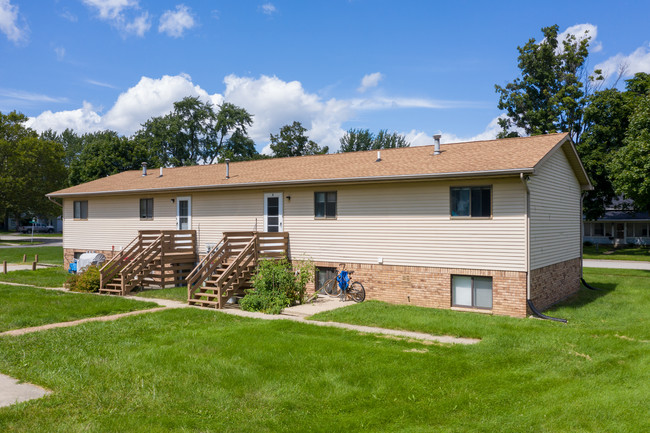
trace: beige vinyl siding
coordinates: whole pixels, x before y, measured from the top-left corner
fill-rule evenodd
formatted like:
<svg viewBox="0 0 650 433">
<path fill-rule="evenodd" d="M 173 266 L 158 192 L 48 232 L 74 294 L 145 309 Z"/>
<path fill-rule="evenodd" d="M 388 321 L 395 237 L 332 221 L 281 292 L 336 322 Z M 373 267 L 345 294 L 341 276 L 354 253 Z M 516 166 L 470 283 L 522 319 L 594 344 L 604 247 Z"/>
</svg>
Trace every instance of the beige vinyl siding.
<svg viewBox="0 0 650 433">
<path fill-rule="evenodd" d="M 421 182 L 293 189 L 284 193 L 292 196 L 290 201 L 285 200 L 284 229 L 290 233 L 290 248 L 293 259 L 304 255 L 318 261 L 367 263 L 375 264 L 381 256 L 385 265 L 404 265 L 507 270 L 525 270 L 525 238 L 524 201 L 521 185 L 517 179 L 492 181 Z M 449 213 L 449 189 L 451 185 L 457 186 L 474 185 L 493 185 L 493 219 L 451 219 Z M 337 219 L 314 219 L 314 191 L 330 191 L 337 190 Z"/>
<path fill-rule="evenodd" d="M 143 195 L 115 196 L 110 197 L 66 198 L 63 203 L 63 247 L 86 250 L 110 250 L 114 247 L 116 251 L 125 246 L 137 235 L 138 230 L 176 229 L 176 204 L 171 202 L 173 195 L 147 194 Z M 151 198 L 154 197 L 154 220 L 140 220 L 140 198 Z M 73 202 L 77 200 L 88 200 L 88 220 L 73 220 Z"/>
<path fill-rule="evenodd" d="M 477 181 L 439 181 L 287 188 L 177 194 L 191 197 L 191 228 L 197 231 L 199 253 L 205 252 L 206 244 L 218 242 L 225 231 L 239 231 L 264 230 L 263 208 L 264 192 L 283 192 L 284 230 L 288 232 L 291 258 L 308 257 L 316 261 L 368 263 L 375 264 L 381 256 L 385 265 L 403 265 L 525 271 L 525 229 L 523 188 L 518 178 Z M 172 195 L 154 195 L 154 221 L 139 221 L 139 195 L 107 198 L 89 198 L 89 221 L 72 221 L 72 200 L 65 200 L 65 248 L 98 249 L 125 246 L 137 233 L 138 229 L 175 229 L 176 205 L 171 203 Z M 489 219 L 451 219 L 449 213 L 449 187 L 456 186 L 493 185 L 493 217 Z M 314 219 L 314 191 L 337 191 L 337 219 Z"/>
<path fill-rule="evenodd" d="M 575 258 L 580 257 L 580 235 L 581 213 L 580 204 L 581 188 L 570 165 L 562 149 L 557 149 L 539 168 L 535 176 L 531 177 L 529 183 L 531 207 L 531 219 L 530 223 L 531 237 L 531 269 L 535 269 Z"/>
</svg>

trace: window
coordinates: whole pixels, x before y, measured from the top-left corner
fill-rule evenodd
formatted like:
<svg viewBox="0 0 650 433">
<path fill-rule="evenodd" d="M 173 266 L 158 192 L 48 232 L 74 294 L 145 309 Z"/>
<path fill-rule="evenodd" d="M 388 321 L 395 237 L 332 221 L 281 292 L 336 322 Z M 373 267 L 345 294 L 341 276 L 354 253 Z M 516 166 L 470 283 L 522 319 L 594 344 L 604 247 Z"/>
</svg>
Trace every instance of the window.
<svg viewBox="0 0 650 433">
<path fill-rule="evenodd" d="M 318 291 L 323 285 L 327 281 L 332 278 L 336 278 L 337 274 L 337 269 L 328 267 L 319 267 L 316 269 L 315 282 L 315 290 Z"/>
<path fill-rule="evenodd" d="M 491 204 L 492 186 L 481 186 L 479 187 L 450 187 L 450 202 L 451 200 L 450 212 L 452 217 L 491 217 L 491 213 L 492 209 Z"/>
<path fill-rule="evenodd" d="M 73 218 L 76 219 L 80 219 L 84 220 L 88 218 L 88 201 L 74 201 L 73 214 Z"/>
<path fill-rule="evenodd" d="M 337 212 L 337 192 L 315 192 L 314 196 L 315 208 L 314 212 L 315 218 L 336 218 Z"/>
<path fill-rule="evenodd" d="M 586 237 L 590 237 L 591 235 L 592 229 L 591 231 L 592 225 L 592 223 L 589 223 L 585 222 L 584 225 L 584 231 L 583 235 Z"/>
<path fill-rule="evenodd" d="M 490 309 L 492 308 L 492 277 L 484 277 L 464 276 L 454 275 L 452 278 L 452 306 L 472 307 Z"/>
<path fill-rule="evenodd" d="M 634 236 L 637 237 L 648 237 L 648 224 L 644 223 L 634 223 Z"/>
<path fill-rule="evenodd" d="M 140 199 L 140 219 L 143 220 L 149 220 L 153 219 L 153 198 L 146 198 L 144 199 Z"/>
<path fill-rule="evenodd" d="M 604 236 L 604 224 L 602 223 L 594 223 L 593 226 L 593 236 Z"/>
</svg>

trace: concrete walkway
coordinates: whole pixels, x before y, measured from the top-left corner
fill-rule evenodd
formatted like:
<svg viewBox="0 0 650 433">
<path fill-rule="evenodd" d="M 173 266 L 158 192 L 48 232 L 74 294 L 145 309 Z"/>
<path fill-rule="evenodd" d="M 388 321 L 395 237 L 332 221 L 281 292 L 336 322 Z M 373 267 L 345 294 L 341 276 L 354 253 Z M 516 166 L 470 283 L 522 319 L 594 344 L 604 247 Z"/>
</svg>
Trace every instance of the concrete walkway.
<svg viewBox="0 0 650 433">
<path fill-rule="evenodd" d="M 25 383 L 21 383 L 17 380 L 6 375 L 0 374 L 0 407 L 8 406 L 28 400 L 40 398 L 50 393 L 51 392 L 35 385 Z"/>
<path fill-rule="evenodd" d="M 583 267 L 602 268 L 627 269 L 646 270 L 650 270 L 650 261 L 615 260 L 590 259 L 583 259 Z"/>
</svg>

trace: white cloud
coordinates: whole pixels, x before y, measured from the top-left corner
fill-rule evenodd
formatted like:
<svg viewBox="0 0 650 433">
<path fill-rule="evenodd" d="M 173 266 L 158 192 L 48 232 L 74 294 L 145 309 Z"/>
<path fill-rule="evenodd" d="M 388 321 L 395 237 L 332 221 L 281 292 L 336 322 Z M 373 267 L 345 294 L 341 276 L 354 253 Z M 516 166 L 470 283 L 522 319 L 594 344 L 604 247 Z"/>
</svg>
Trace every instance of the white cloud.
<svg viewBox="0 0 650 433">
<path fill-rule="evenodd" d="M 88 104 L 78 110 L 59 112 L 48 111 L 32 119 L 33 127 L 40 131 L 50 128 L 60 130 L 70 127 L 83 131 L 110 129 L 129 136 L 139 129 L 141 124 L 152 117 L 163 115 L 171 111 L 174 103 L 187 96 L 196 96 L 207 102 L 217 105 L 227 101 L 244 108 L 253 115 L 253 124 L 249 131 L 251 138 L 261 145 L 268 142 L 270 133 L 277 133 L 282 126 L 298 120 L 306 128 L 311 139 L 323 146 L 329 146 L 330 151 L 336 151 L 340 145 L 339 140 L 345 131 L 342 125 L 352 119 L 361 111 L 413 107 L 429 109 L 463 106 L 466 102 L 440 101 L 413 98 L 343 99 L 325 99 L 317 94 L 306 91 L 299 81 L 284 81 L 277 77 L 263 76 L 256 78 L 229 75 L 224 78 L 225 90 L 221 93 L 210 94 L 194 83 L 187 74 L 164 76 L 158 79 L 142 77 L 137 84 L 120 94 L 113 106 L 104 115 Z M 412 130 L 412 141 L 417 142 L 429 140 Z M 105 83 L 88 80 L 89 84 L 100 85 Z"/>
<path fill-rule="evenodd" d="M 138 0 L 82 0 L 87 6 L 97 11 L 99 18 L 108 22 L 116 28 L 120 32 L 123 37 L 132 34 L 142 37 L 151 26 L 148 11 L 143 13 L 131 20 L 127 19 L 127 13 L 139 9 L 139 4 Z"/>
<path fill-rule="evenodd" d="M 124 28 L 127 33 L 131 33 L 141 37 L 149 30 L 151 26 L 151 22 L 149 18 L 149 14 L 146 12 L 141 15 L 137 17 L 131 22 L 125 24 Z"/>
<path fill-rule="evenodd" d="M 260 6 L 261 12 L 267 15 L 271 15 L 276 12 L 277 12 L 277 8 L 271 3 L 269 2 Z"/>
<path fill-rule="evenodd" d="M 369 89 L 378 85 L 380 80 L 383 79 L 383 75 L 379 72 L 368 74 L 363 77 L 361 81 L 361 86 L 357 90 L 362 93 Z"/>
<path fill-rule="evenodd" d="M 82 108 L 76 110 L 62 111 L 54 113 L 51 111 L 45 111 L 35 118 L 30 118 L 26 125 L 38 131 L 44 131 L 50 129 L 57 131 L 63 131 L 67 128 L 73 129 L 76 133 L 81 134 L 95 131 L 103 129 L 101 116 L 95 111 L 91 104 L 84 101 Z"/>
<path fill-rule="evenodd" d="M 101 87 L 109 88 L 113 89 L 117 89 L 117 87 L 111 84 L 103 82 L 90 79 L 87 79 L 86 82 L 93 85 Z"/>
<path fill-rule="evenodd" d="M 641 72 L 650 73 L 650 45 L 646 45 L 638 48 L 634 51 L 627 55 L 620 53 L 607 59 L 603 62 L 595 66 L 595 69 L 601 69 L 607 81 L 610 81 L 618 76 L 620 70 L 623 68 L 623 77 L 633 76 L 636 73 Z"/>
<path fill-rule="evenodd" d="M 4 33 L 8 39 L 16 44 L 27 42 L 27 37 L 28 29 L 26 25 L 18 25 L 19 15 L 19 10 L 18 6 L 12 5 L 10 0 L 0 0 L 0 32 Z"/>
<path fill-rule="evenodd" d="M 54 50 L 58 61 L 63 61 L 66 51 L 64 47 L 55 47 Z"/>
<path fill-rule="evenodd" d="M 195 26 L 195 22 L 190 10 L 187 6 L 181 4 L 176 6 L 176 11 L 167 10 L 161 17 L 158 29 L 159 33 L 166 33 L 168 36 L 176 38 L 183 36 L 184 31 L 190 29 Z"/>
<path fill-rule="evenodd" d="M 61 17 L 69 21 L 69 22 L 73 22 L 73 23 L 78 21 L 78 17 L 69 11 L 65 11 L 59 14 Z"/>
<path fill-rule="evenodd" d="M 588 23 L 579 24 L 569 27 L 558 35 L 558 41 L 560 44 L 566 39 L 568 35 L 574 35 L 578 42 L 588 37 L 590 38 L 589 44 L 591 53 L 595 53 L 602 50 L 602 43 L 597 40 L 598 31 L 595 25 Z"/>
<path fill-rule="evenodd" d="M 15 90 L 7 89 L 0 89 L 0 97 L 4 97 L 9 98 L 15 100 L 31 102 L 46 102 L 57 103 L 66 102 L 68 98 L 52 97 L 47 95 L 34 93 Z"/>
</svg>

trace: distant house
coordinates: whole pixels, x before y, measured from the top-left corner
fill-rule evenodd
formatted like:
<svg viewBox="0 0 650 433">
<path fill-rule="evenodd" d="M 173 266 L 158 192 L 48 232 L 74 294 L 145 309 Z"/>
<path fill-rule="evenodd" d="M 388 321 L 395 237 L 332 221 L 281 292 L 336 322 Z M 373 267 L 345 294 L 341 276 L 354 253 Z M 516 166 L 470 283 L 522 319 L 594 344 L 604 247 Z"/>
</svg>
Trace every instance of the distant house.
<svg viewBox="0 0 650 433">
<path fill-rule="evenodd" d="M 605 213 L 600 219 L 592 221 L 585 220 L 583 232 L 584 236 L 584 241 L 596 244 L 612 245 L 617 246 L 629 245 L 646 246 L 650 245 L 650 214 L 647 212 L 638 212 L 633 210 L 634 206 L 632 201 L 618 198 L 606 209 Z"/>
<path fill-rule="evenodd" d="M 229 231 L 287 232 L 291 259 L 311 258 L 319 268 L 319 282 L 343 262 L 366 287 L 367 298 L 405 304 L 525 317 L 528 299 L 542 309 L 578 291 L 581 274 L 581 193 L 592 188 L 574 147 L 566 133 L 541 136 L 449 144 L 397 149 L 276 159 L 163 169 L 147 172 L 129 171 L 48 194 L 63 199 L 65 263 L 69 263 L 75 255 L 92 249 L 110 257 L 127 246 L 141 230 L 195 230 L 197 254 L 203 255 Z"/>
</svg>

